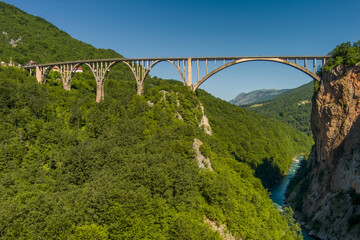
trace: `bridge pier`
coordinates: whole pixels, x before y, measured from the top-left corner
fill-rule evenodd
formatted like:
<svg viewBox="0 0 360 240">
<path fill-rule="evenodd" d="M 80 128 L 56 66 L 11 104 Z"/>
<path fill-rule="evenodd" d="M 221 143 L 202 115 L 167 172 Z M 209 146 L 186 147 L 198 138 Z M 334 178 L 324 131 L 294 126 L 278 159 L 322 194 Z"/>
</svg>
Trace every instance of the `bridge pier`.
<svg viewBox="0 0 360 240">
<path fill-rule="evenodd" d="M 188 71 L 187 78 L 187 85 L 191 87 L 192 85 L 192 58 L 188 58 L 187 62 L 188 61 L 187 71 L 188 69 L 187 73 Z"/>
<path fill-rule="evenodd" d="M 144 83 L 147 76 L 153 65 L 154 65 L 160 61 L 155 61 L 153 64 L 152 61 L 147 60 L 143 61 L 145 60 L 140 61 L 138 60 L 136 61 L 124 61 L 124 62 L 131 70 L 135 78 L 137 85 L 137 94 L 141 96 L 142 94 L 143 96 L 144 88 Z"/>
<path fill-rule="evenodd" d="M 59 71 L 62 79 L 63 87 L 65 90 L 70 91 L 71 87 L 71 83 L 75 72 L 76 66 L 76 64 L 66 64 L 62 65 L 59 65 Z"/>
<path fill-rule="evenodd" d="M 104 81 L 100 81 L 102 82 L 97 82 L 96 95 L 96 102 L 100 102 L 104 100 Z"/>
<path fill-rule="evenodd" d="M 111 67 L 116 63 L 115 61 L 109 62 L 104 62 L 100 61 L 102 62 L 95 62 L 85 63 L 91 70 L 93 74 L 96 81 L 96 87 L 97 85 L 96 94 L 96 102 L 100 102 L 100 101 L 104 100 L 104 86 L 106 77 L 109 72 Z"/>
<path fill-rule="evenodd" d="M 137 61 L 136 64 L 133 62 L 131 63 L 134 70 L 133 72 L 136 80 L 137 82 L 137 94 L 141 96 L 144 92 L 144 84 L 146 76 L 147 76 L 148 70 L 147 71 L 145 64 L 144 66 L 144 61 L 140 62 L 141 61 Z M 147 60 L 146 63 L 147 67 L 149 64 L 149 63 Z"/>
<path fill-rule="evenodd" d="M 141 96 L 143 95 L 144 91 L 144 82 L 137 82 L 137 94 Z"/>
<path fill-rule="evenodd" d="M 36 76 L 37 82 L 41 84 L 44 83 L 45 83 L 46 79 L 46 75 L 47 67 L 42 67 L 36 66 L 35 72 L 36 70 Z"/>
<path fill-rule="evenodd" d="M 187 85 L 185 76 L 186 74 L 186 65 L 185 63 L 186 59 L 181 58 L 179 59 L 155 59 L 135 60 L 131 60 L 121 61 L 124 63 L 130 68 L 133 73 L 134 76 L 137 83 L 137 94 L 139 95 L 143 95 L 144 91 L 144 84 L 147 76 L 150 71 L 154 66 L 160 62 L 165 61 L 171 63 L 176 69 L 179 73 L 184 85 Z M 191 70 L 191 65 L 190 67 L 190 72 Z"/>
</svg>

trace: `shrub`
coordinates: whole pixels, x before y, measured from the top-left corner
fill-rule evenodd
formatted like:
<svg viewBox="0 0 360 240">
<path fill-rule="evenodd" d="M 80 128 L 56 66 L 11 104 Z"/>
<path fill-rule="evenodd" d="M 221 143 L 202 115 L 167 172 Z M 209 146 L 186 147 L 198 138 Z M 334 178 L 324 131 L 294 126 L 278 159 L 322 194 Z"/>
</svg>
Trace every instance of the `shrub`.
<svg viewBox="0 0 360 240">
<path fill-rule="evenodd" d="M 334 68 L 334 67 L 341 66 L 339 65 L 350 67 L 354 66 L 358 63 L 360 62 L 360 41 L 357 41 L 352 44 L 349 42 L 338 45 L 335 49 L 330 52 L 331 58 L 327 60 L 326 64 L 325 64 L 320 72 L 322 73 L 327 72 Z"/>
</svg>

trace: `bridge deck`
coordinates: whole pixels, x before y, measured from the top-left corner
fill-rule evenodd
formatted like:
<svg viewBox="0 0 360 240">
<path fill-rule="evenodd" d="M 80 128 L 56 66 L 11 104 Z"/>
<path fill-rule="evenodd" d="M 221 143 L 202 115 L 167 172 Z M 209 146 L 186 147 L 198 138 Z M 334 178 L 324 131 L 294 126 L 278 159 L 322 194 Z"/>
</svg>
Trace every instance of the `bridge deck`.
<svg viewBox="0 0 360 240">
<path fill-rule="evenodd" d="M 308 55 L 304 56 L 297 56 L 291 55 L 293 56 L 240 56 L 208 57 L 173 57 L 143 58 L 122 58 L 100 59 L 78 60 L 50 63 L 34 65 L 24 66 L 25 69 L 35 69 L 36 66 L 43 67 L 60 65 L 65 64 L 72 64 L 76 63 L 80 64 L 83 63 L 106 62 L 121 62 L 130 61 L 134 62 L 139 61 L 168 61 L 166 60 L 175 61 L 184 61 L 190 59 L 194 61 L 212 61 L 217 60 L 221 61 L 225 60 L 229 61 L 233 61 L 241 59 L 273 59 L 294 60 L 299 59 L 297 60 L 308 59 L 308 60 L 315 59 L 327 59 L 331 56 L 312 56 Z"/>
</svg>

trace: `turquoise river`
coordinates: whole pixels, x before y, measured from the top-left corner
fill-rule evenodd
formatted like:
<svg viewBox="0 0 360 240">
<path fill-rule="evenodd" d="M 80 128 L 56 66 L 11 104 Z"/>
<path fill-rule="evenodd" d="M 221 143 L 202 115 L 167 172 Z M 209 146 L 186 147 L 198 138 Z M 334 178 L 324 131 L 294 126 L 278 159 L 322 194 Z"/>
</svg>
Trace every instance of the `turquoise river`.
<svg viewBox="0 0 360 240">
<path fill-rule="evenodd" d="M 271 198 L 280 210 L 282 208 L 281 207 L 285 205 L 285 192 L 288 185 L 291 179 L 292 178 L 293 178 L 296 173 L 296 172 L 300 166 L 300 162 L 304 160 L 304 156 L 300 156 L 295 160 L 294 160 L 289 169 L 288 174 L 283 177 L 273 188 L 271 192 Z M 309 236 L 306 230 L 302 228 L 302 234 L 304 238 L 304 240 L 313 240 L 315 239 L 310 236 Z"/>
</svg>

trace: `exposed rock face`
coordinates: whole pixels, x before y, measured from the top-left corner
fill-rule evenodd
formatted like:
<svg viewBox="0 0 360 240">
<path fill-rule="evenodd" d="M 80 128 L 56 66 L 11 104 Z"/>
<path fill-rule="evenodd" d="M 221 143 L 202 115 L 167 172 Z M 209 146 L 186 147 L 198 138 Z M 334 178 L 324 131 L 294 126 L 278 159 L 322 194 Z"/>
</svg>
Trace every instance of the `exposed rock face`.
<svg viewBox="0 0 360 240">
<path fill-rule="evenodd" d="M 209 123 L 209 121 L 206 115 L 205 116 L 205 111 L 203 106 L 200 102 L 200 106 L 202 113 L 202 117 L 201 121 L 199 125 L 199 127 L 204 127 L 205 134 L 206 132 L 208 135 L 212 135 L 212 131 L 211 127 Z"/>
<path fill-rule="evenodd" d="M 206 217 L 205 221 L 210 227 L 212 230 L 217 231 L 218 231 L 223 240 L 237 240 L 228 230 L 226 225 L 224 224 L 220 225 L 214 221 L 211 220 L 207 218 Z M 241 240 L 241 238 L 237 238 L 240 240 Z"/>
<path fill-rule="evenodd" d="M 312 101 L 312 118 L 311 123 L 316 145 L 312 154 L 307 161 L 308 169 L 311 169 L 306 178 L 302 180 L 288 198 L 290 205 L 292 200 L 304 190 L 304 181 L 308 181 L 306 192 L 303 198 L 301 214 L 306 223 L 306 227 L 310 229 L 310 233 L 322 239 L 359 239 L 360 233 L 360 117 L 360 66 L 349 69 L 339 67 L 323 76 L 319 91 L 314 94 Z"/>
<path fill-rule="evenodd" d="M 17 39 L 10 39 L 9 43 L 12 47 L 16 47 L 18 44 L 22 39 L 21 37 Z"/>
<path fill-rule="evenodd" d="M 154 105 L 154 103 L 149 100 L 147 100 L 147 104 L 151 107 L 155 106 Z"/>
<path fill-rule="evenodd" d="M 162 101 L 166 101 L 166 96 L 168 93 L 169 92 L 165 90 L 162 90 L 158 92 L 163 94 L 163 95 L 161 99 L 159 100 Z"/>
<path fill-rule="evenodd" d="M 206 169 L 212 171 L 213 171 L 211 164 L 210 159 L 204 156 L 201 152 L 200 147 L 203 143 L 198 139 L 194 138 L 193 148 L 195 152 L 195 158 L 199 168 L 202 169 Z"/>
<path fill-rule="evenodd" d="M 313 97 L 312 124 L 312 128 L 316 142 L 317 162 L 322 162 L 321 169 L 328 167 L 333 168 L 338 162 L 340 157 L 351 154 L 351 148 L 356 144 L 360 142 L 360 133 L 351 129 L 358 126 L 357 120 L 360 112 L 360 66 L 349 70 L 339 67 L 326 75 L 321 84 L 320 91 Z"/>
<path fill-rule="evenodd" d="M 184 121 L 183 118 L 179 112 L 176 112 L 175 115 L 175 117 L 182 121 Z"/>
</svg>

